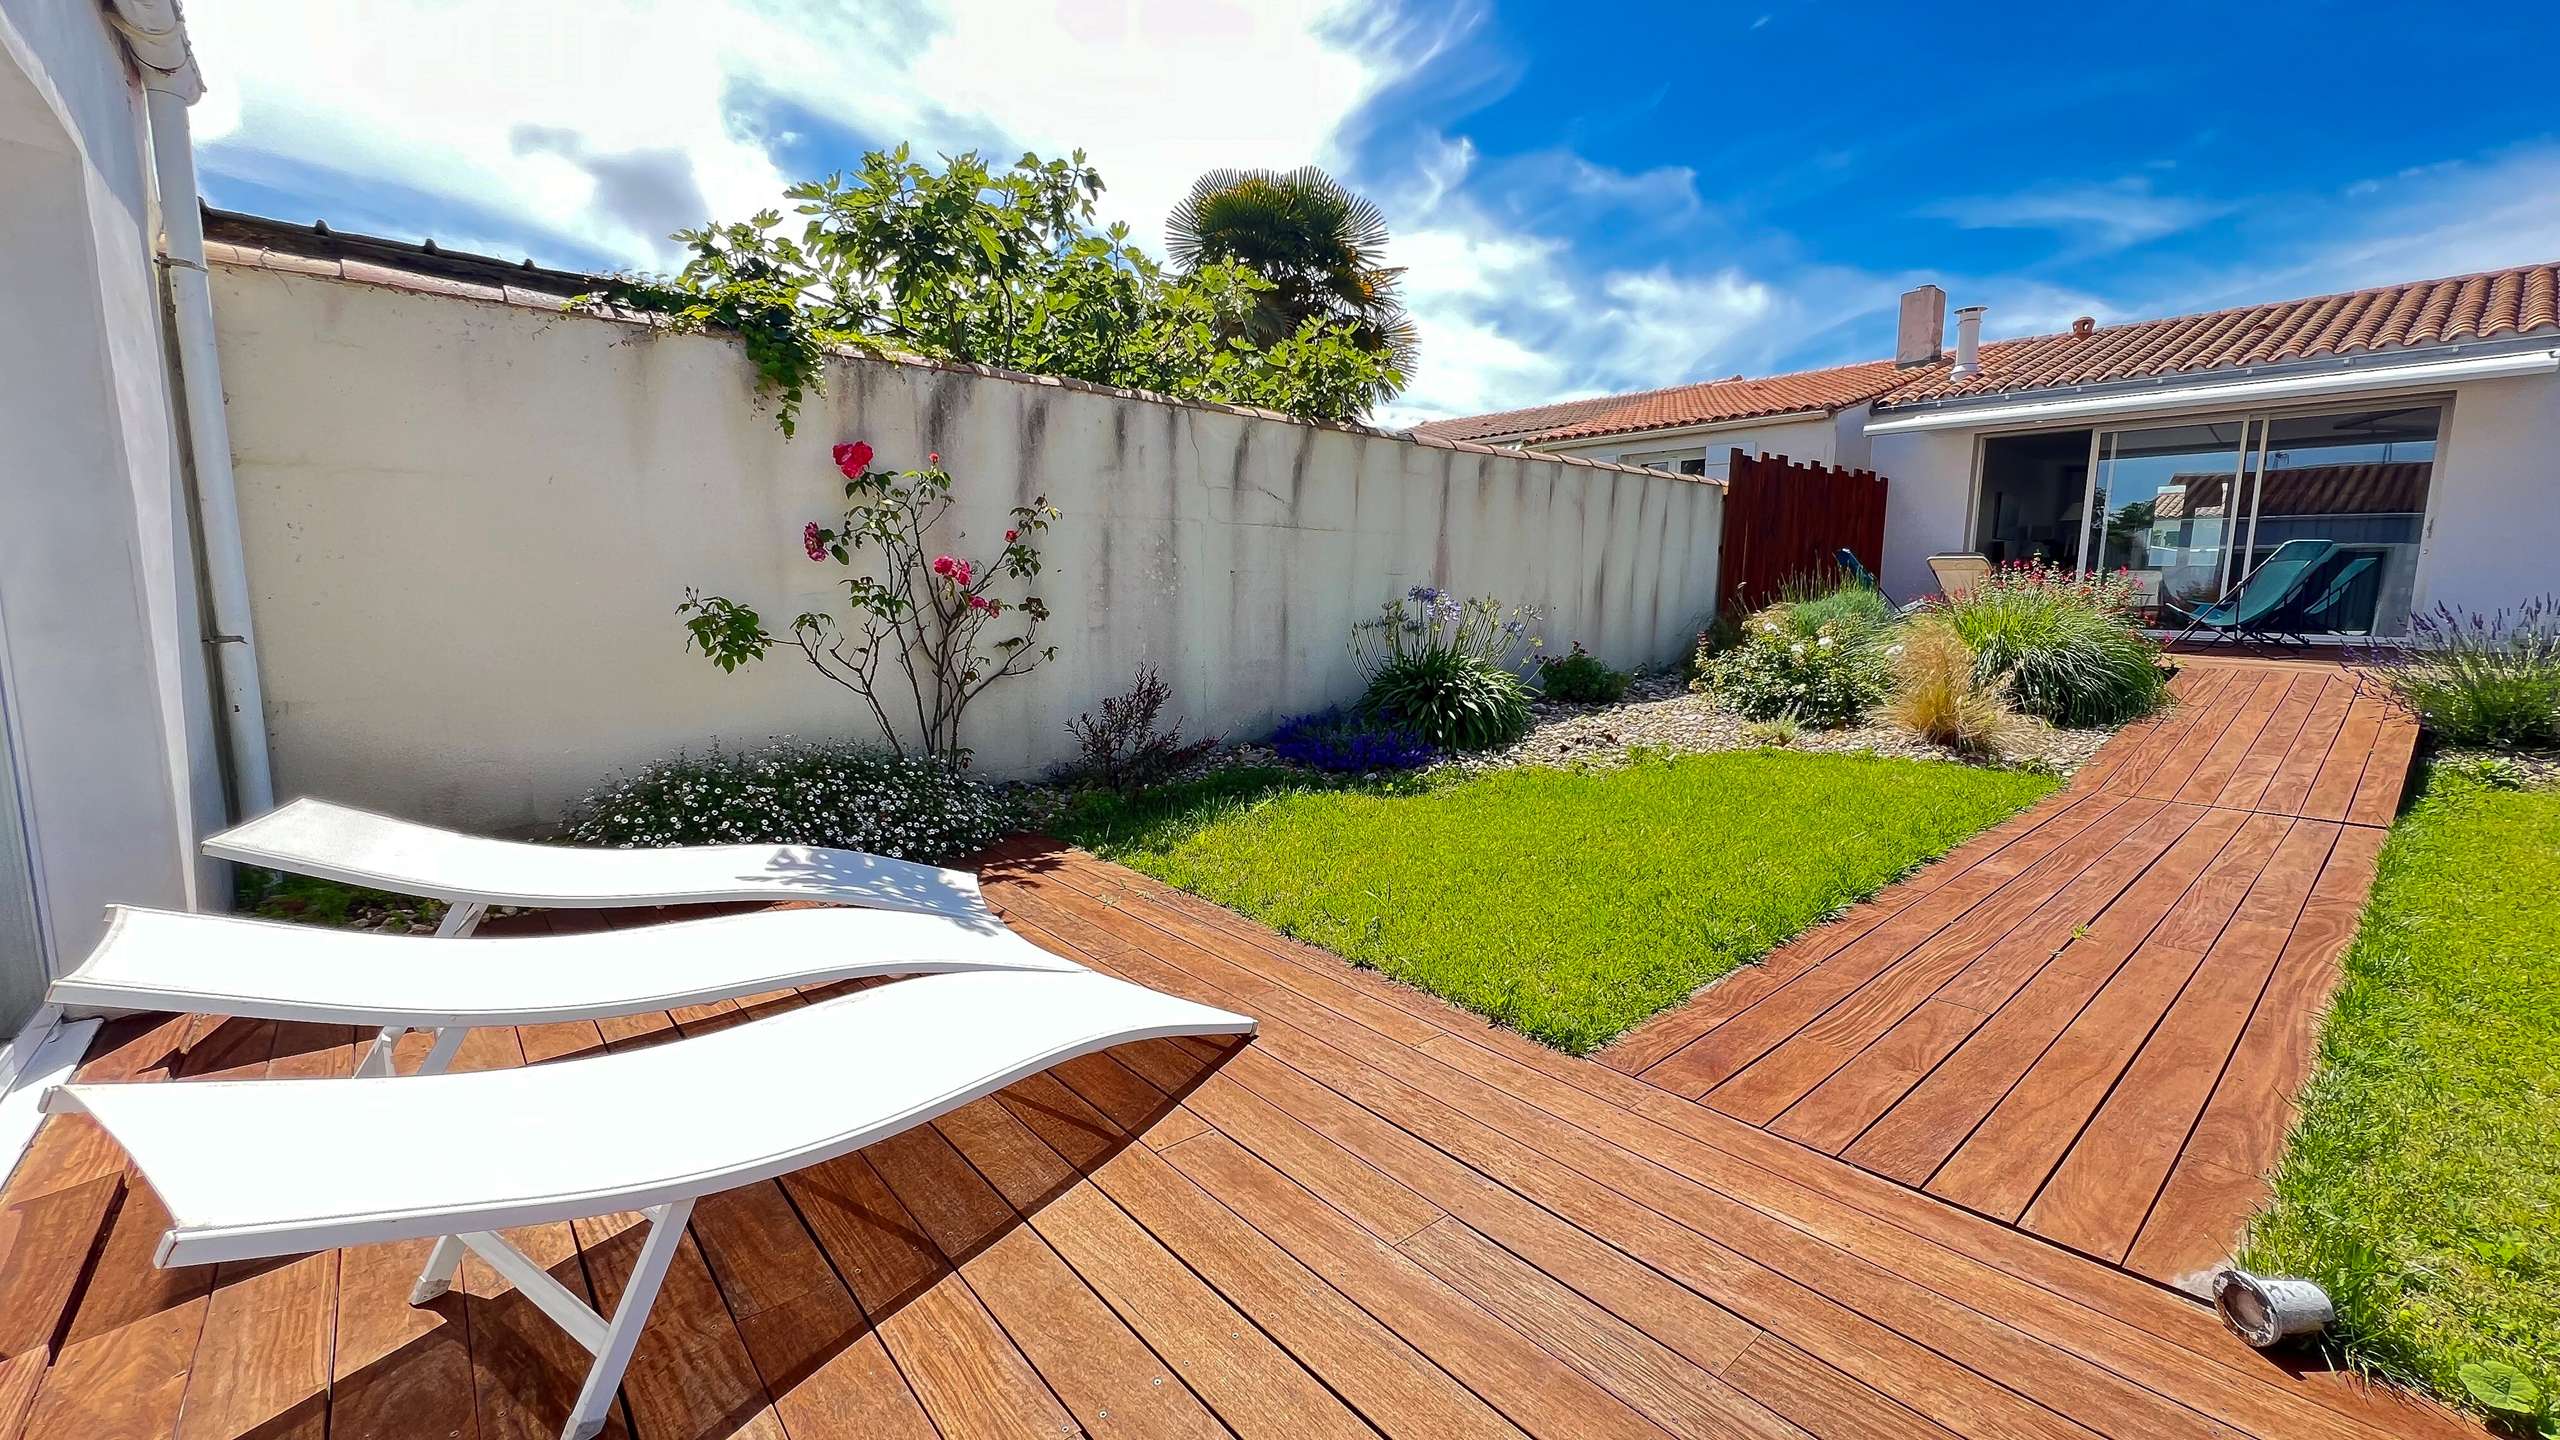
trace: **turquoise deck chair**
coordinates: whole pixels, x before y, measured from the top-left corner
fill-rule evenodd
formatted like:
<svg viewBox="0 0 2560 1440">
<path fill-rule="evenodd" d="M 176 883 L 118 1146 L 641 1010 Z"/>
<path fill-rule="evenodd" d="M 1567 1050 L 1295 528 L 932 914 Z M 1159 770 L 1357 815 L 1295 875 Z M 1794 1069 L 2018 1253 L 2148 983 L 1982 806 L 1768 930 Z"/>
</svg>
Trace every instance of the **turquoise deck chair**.
<svg viewBox="0 0 2560 1440">
<path fill-rule="evenodd" d="M 2324 583 L 2316 583 L 2303 589 L 2301 602 L 2288 608 L 2275 622 L 2285 634 L 2301 640 L 2313 631 L 2337 631 L 2341 629 L 2335 622 L 2348 594 L 2362 577 L 2380 563 L 2377 556 L 2366 554 L 2354 556 L 2335 569 Z"/>
<path fill-rule="evenodd" d="M 2273 638 L 2283 635 L 2279 622 L 2336 549 L 2334 541 L 2299 539 L 2285 542 L 2224 599 L 2186 610 L 2164 601 L 2164 607 L 2190 621 L 2180 641 L 2200 630 L 2210 631 L 2218 639 Z"/>
</svg>

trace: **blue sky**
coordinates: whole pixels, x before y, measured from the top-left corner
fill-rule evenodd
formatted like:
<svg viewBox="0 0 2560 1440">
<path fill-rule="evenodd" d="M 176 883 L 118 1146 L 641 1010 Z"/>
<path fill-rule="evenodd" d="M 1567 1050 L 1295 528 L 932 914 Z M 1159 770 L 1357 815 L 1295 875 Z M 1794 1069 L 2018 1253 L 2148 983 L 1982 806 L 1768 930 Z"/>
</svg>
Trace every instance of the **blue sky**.
<svg viewBox="0 0 2560 1440">
<path fill-rule="evenodd" d="M 2554 8 L 2280 4 L 2114 7 L 1749 4 L 1400 6 L 1315 0 L 1143 0 L 1059 7 L 952 0 L 593 0 L 577 6 L 533 0 L 197 0 L 188 13 L 213 91 L 197 115 L 206 193 L 225 206 L 588 268 L 665 265 L 668 229 L 769 204 L 783 185 L 902 139 L 926 150 L 1086 150 L 1112 186 L 1105 210 L 1156 244 L 1164 211 L 1202 168 L 1321 163 L 1382 202 L 1422 335 L 1422 365 L 1388 419 L 1401 421 L 1889 354 L 1894 296 L 1923 280 L 1988 309 L 1991 336 L 2290 296 L 2560 257 L 2560 113 L 2543 85 L 2495 82 L 2500 58 L 2551 54 L 2560 34 Z"/>
</svg>

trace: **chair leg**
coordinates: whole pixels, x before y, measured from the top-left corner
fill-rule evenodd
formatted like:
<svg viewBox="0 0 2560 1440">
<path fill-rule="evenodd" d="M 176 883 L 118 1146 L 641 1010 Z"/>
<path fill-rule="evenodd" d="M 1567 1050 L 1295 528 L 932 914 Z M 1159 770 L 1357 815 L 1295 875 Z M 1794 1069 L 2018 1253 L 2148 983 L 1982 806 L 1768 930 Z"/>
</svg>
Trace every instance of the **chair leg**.
<svg viewBox="0 0 2560 1440">
<path fill-rule="evenodd" d="M 445 1236 L 438 1239 L 410 1294 L 410 1305 L 423 1305 L 450 1289 L 465 1251 L 465 1245 L 459 1236 Z"/>
<path fill-rule="evenodd" d="M 422 1076 L 442 1073 L 449 1065 L 469 1032 L 470 1027 L 462 1025 L 439 1027 L 434 1042 L 416 1073 Z"/>
<path fill-rule="evenodd" d="M 436 933 L 436 938 L 461 938 L 471 935 L 488 911 L 486 905 L 466 902 L 457 902 L 449 905 Z"/>
<path fill-rule="evenodd" d="M 688 1222 L 692 1201 L 687 1198 L 645 1211 L 651 1223 L 651 1232 L 625 1288 L 563 1433 L 563 1440 L 590 1440 L 604 1428 L 620 1382 Z"/>
<path fill-rule="evenodd" d="M 356 1077 L 387 1077 L 395 1074 L 395 1052 L 397 1043 L 407 1032 L 407 1026 L 389 1025 L 381 1029 L 354 1071 Z"/>
</svg>

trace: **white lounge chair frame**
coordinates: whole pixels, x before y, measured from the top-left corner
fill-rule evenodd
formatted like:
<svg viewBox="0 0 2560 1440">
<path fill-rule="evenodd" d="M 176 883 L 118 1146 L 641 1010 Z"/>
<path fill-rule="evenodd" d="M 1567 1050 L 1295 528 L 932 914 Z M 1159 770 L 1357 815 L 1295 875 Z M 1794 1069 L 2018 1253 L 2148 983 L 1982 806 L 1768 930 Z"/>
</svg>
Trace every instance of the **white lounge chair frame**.
<svg viewBox="0 0 2560 1440">
<path fill-rule="evenodd" d="M 433 1029 L 437 1037 L 417 1073 L 442 1072 L 472 1028 L 601 1019 L 859 978 L 972 970 L 1078 971 L 1082 968 L 1023 939 L 994 919 L 830 907 L 764 911 L 616 931 L 478 940 L 470 946 L 293 924 L 110 906 L 105 936 L 79 966 L 54 980 L 47 997 L 70 1013 L 165 1011 L 379 1027 L 356 1072 L 360 1076 L 392 1075 L 396 1044 L 411 1029 Z"/>
<path fill-rule="evenodd" d="M 1251 1034 L 1254 1021 L 1080 969 L 1070 973 L 943 973 L 881 986 L 693 1039 L 548 1065 L 427 1077 L 65 1085 L 46 1093 L 48 1113 L 88 1113 L 125 1147 L 172 1215 L 154 1258 L 162 1267 L 254 1258 L 433 1236 L 438 1239 L 411 1295 L 420 1304 L 449 1288 L 465 1251 L 480 1255 L 595 1356 L 562 1434 L 584 1440 L 600 1431 L 697 1198 L 815 1165 L 910 1129 L 1062 1061 L 1124 1043 L 1179 1035 Z M 650 1232 L 613 1314 L 602 1316 L 498 1234 L 508 1228 L 638 1210 Z"/>
<path fill-rule="evenodd" d="M 751 845 L 618 849 L 531 844 L 472 835 L 305 797 L 208 838 L 202 848 L 212 857 L 445 902 L 448 907 L 438 937 L 470 935 L 492 905 L 585 909 L 718 902 L 809 900 L 871 908 L 978 917 L 991 915 L 973 874 L 858 852 L 818 847 Z"/>
</svg>

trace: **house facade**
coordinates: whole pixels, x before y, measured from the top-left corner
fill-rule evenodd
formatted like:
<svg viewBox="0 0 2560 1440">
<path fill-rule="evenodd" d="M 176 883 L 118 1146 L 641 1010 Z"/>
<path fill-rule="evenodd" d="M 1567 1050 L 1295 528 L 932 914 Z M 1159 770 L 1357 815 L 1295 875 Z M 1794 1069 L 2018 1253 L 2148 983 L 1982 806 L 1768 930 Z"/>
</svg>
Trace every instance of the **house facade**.
<svg viewBox="0 0 2560 1440">
<path fill-rule="evenodd" d="M 1759 449 L 1871 467 L 1889 478 L 1883 583 L 1897 597 L 1933 591 L 1929 555 L 1954 551 L 2132 574 L 2160 626 L 2178 624 L 2174 608 L 2223 595 L 2289 539 L 2327 542 L 2310 588 L 2324 601 L 2319 639 L 2399 635 L 2435 605 L 2492 611 L 2555 588 L 2543 537 L 2560 523 L 2560 493 L 2552 485 L 2560 433 L 2560 269 L 2544 264 L 2339 294 L 1983 344 L 1974 340 L 1981 312 L 1961 312 L 1956 353 L 1938 352 L 1943 312 L 1929 289 L 1906 298 L 1900 361 L 1588 401 L 1427 427 L 1469 438 L 1540 448 L 1608 444 L 1621 459 L 1703 464 L 1694 448 L 1745 434 Z M 1729 425 L 1649 421 L 1684 399 L 1826 387 L 1837 408 L 1769 421 L 1735 417 Z M 1882 375 L 1888 382 L 1852 399 L 1844 380 Z"/>
</svg>

